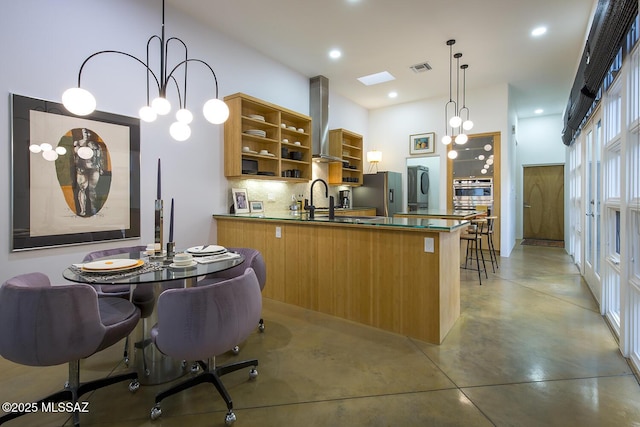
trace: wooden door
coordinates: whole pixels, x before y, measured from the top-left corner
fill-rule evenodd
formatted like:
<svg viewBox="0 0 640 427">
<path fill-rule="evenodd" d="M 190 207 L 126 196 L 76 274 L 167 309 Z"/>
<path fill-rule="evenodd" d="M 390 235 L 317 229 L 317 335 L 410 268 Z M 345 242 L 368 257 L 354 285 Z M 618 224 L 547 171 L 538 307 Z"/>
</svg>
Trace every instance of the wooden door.
<svg viewBox="0 0 640 427">
<path fill-rule="evenodd" d="M 564 240 L 564 165 L 555 165 L 551 166 L 538 166 L 524 167 L 523 176 L 523 238 L 554 240 Z"/>
</svg>

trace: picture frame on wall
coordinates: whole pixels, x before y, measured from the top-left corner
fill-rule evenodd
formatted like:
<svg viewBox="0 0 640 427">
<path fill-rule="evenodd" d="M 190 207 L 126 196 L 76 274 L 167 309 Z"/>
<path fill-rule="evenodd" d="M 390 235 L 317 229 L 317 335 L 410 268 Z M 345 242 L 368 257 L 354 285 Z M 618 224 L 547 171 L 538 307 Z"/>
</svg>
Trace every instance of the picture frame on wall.
<svg viewBox="0 0 640 427">
<path fill-rule="evenodd" d="M 257 213 L 264 212 L 264 206 L 262 201 L 249 201 L 251 213 Z"/>
<path fill-rule="evenodd" d="M 250 208 L 247 190 L 243 188 L 232 188 L 232 195 L 235 213 L 250 213 Z"/>
<path fill-rule="evenodd" d="M 431 154 L 435 152 L 435 133 L 426 133 L 410 135 L 410 155 L 420 155 Z"/>
<path fill-rule="evenodd" d="M 68 112 L 60 103 L 11 94 L 12 140 L 11 146 L 12 166 L 12 251 L 19 251 L 113 240 L 140 238 L 140 120 L 135 118 L 97 111 L 87 116 L 79 117 Z"/>
</svg>

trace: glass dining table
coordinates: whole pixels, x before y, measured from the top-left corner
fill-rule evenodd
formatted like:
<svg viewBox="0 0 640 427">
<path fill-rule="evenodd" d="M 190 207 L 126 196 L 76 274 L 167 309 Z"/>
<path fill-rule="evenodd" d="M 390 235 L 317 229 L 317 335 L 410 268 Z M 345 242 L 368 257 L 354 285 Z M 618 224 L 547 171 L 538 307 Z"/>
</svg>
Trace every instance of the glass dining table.
<svg viewBox="0 0 640 427">
<path fill-rule="evenodd" d="M 134 363 L 139 377 L 139 382 L 144 385 L 158 384 L 174 380 L 185 374 L 188 368 L 185 361 L 177 361 L 161 353 L 153 343 L 150 335 L 151 329 L 157 322 L 157 299 L 164 290 L 173 287 L 192 287 L 200 277 L 234 267 L 244 262 L 244 256 L 238 253 L 228 252 L 222 255 L 194 257 L 195 263 L 187 267 L 175 267 L 170 260 L 163 257 L 148 256 L 143 252 L 119 253 L 118 254 L 94 260 L 96 262 L 118 259 L 140 260 L 141 265 L 132 270 L 114 271 L 86 271 L 81 264 L 75 264 L 66 268 L 62 274 L 65 279 L 74 282 L 102 286 L 130 284 L 131 290 L 130 295 L 134 295 L 135 288 L 139 286 L 147 286 L 152 288 L 153 296 L 148 312 L 131 335 L 128 354 L 133 354 Z"/>
</svg>

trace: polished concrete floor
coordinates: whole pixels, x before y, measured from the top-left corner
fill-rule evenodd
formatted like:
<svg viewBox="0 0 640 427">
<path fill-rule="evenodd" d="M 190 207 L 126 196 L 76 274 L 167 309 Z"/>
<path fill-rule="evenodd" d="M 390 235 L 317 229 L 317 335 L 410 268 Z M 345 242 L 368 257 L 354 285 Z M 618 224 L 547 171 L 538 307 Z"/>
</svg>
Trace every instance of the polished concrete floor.
<svg viewBox="0 0 640 427">
<path fill-rule="evenodd" d="M 500 268 L 479 286 L 474 272 L 462 271 L 462 314 L 442 345 L 437 346 L 268 300 L 264 301 L 265 334 L 255 333 L 243 345 L 239 356 L 219 356 L 218 361 L 258 357 L 260 377 L 250 382 L 246 370 L 223 377 L 234 400 L 238 426 L 615 426 L 640 426 L 640 387 L 601 315 L 588 289 L 563 249 L 525 246 L 518 246 L 509 258 L 502 258 Z M 162 403 L 163 417 L 153 422 L 148 418 L 156 393 L 168 385 L 144 386 L 135 394 L 129 393 L 125 382 L 105 388 L 81 399 L 89 402 L 89 412 L 81 415 L 82 426 L 224 426 L 225 406 L 211 385 L 202 385 L 169 398 Z M 35 368 L 23 367 L 0 359 L 0 401 L 28 402 L 56 390 L 65 380 L 67 367 Z M 83 379 L 96 378 L 124 368 L 120 362 L 120 344 L 82 362 Z M 69 421 L 64 414 L 32 414 L 6 424 L 20 426 L 57 426 Z"/>
</svg>

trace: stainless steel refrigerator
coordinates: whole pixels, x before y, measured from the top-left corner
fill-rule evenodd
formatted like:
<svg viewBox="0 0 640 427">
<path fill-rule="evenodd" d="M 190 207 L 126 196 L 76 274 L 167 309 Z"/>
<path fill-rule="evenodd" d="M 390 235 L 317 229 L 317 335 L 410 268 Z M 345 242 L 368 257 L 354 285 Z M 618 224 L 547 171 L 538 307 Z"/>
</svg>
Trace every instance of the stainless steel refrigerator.
<svg viewBox="0 0 640 427">
<path fill-rule="evenodd" d="M 363 177 L 363 185 L 358 187 L 353 187 L 353 195 L 352 206 L 357 207 L 375 207 L 377 216 L 392 216 L 396 213 L 402 212 L 402 173 L 385 171 L 374 174 L 365 174 Z"/>
</svg>

